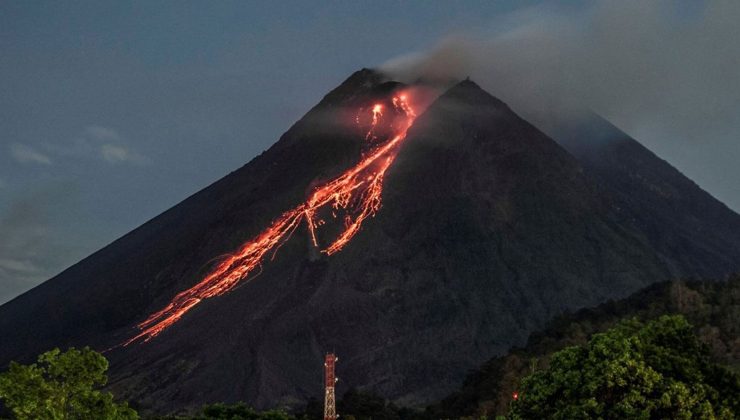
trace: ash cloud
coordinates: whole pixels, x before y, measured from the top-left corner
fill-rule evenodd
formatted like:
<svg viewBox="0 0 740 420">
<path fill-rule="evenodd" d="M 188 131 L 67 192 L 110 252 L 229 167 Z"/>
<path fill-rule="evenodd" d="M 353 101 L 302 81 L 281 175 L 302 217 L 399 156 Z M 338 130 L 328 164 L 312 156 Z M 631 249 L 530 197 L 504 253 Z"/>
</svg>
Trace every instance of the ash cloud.
<svg viewBox="0 0 740 420">
<path fill-rule="evenodd" d="M 723 1 L 689 4 L 664 1 L 603 1 L 576 12 L 545 6 L 515 12 L 493 22 L 487 28 L 447 37 L 430 50 L 398 57 L 384 64 L 381 69 L 404 82 L 420 79 L 443 81 L 470 77 L 537 125 L 545 125 L 554 118 L 577 118 L 583 109 L 590 109 L 602 115 L 645 144 L 736 210 L 740 210 L 740 171 L 736 163 L 740 158 L 740 52 L 740 2 Z"/>
</svg>

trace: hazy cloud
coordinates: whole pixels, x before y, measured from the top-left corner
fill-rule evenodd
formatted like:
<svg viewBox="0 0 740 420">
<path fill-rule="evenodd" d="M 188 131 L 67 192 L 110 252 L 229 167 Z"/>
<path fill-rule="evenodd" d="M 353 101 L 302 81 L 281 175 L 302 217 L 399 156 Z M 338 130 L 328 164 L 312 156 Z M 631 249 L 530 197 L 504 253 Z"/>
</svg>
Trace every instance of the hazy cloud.
<svg viewBox="0 0 740 420">
<path fill-rule="evenodd" d="M 576 106 L 590 108 L 603 115 L 636 137 L 736 208 L 740 210 L 740 175 L 736 162 L 740 160 L 740 27 L 740 1 L 697 2 L 693 4 L 665 1 L 600 1 L 585 9 L 564 11 L 548 5 L 517 11 L 493 22 L 486 29 L 448 36 L 430 50 L 401 56 L 386 63 L 383 68 L 397 77 L 410 81 L 420 77 L 442 80 L 469 76 L 529 119 L 561 118 Z"/>
<path fill-rule="evenodd" d="M 100 146 L 100 152 L 104 160 L 105 160 L 111 163 L 115 163 L 128 162 L 136 164 L 143 164 L 148 163 L 148 160 L 142 156 L 135 153 L 121 146 L 110 144 L 104 144 Z"/>
<path fill-rule="evenodd" d="M 94 159 L 100 160 L 108 163 L 115 164 L 127 163 L 137 165 L 142 165 L 150 163 L 150 159 L 132 149 L 127 143 L 125 138 L 117 131 L 111 128 L 96 125 L 92 125 L 83 129 L 81 134 L 77 136 L 74 140 L 66 144 L 54 144 L 46 143 L 46 149 L 52 153 L 61 156 L 68 157 Z"/>
<path fill-rule="evenodd" d="M 105 144 L 101 146 L 100 151 L 103 157 L 106 161 L 114 163 L 117 162 L 123 162 L 129 159 L 129 154 L 127 150 L 119 146 L 109 144 Z"/>
<path fill-rule="evenodd" d="M 122 137 L 118 132 L 110 128 L 99 126 L 90 126 L 85 129 L 85 134 L 81 140 L 82 142 L 96 150 L 96 154 L 109 163 L 129 163 L 139 165 L 149 163 L 149 159 L 143 156 L 126 146 Z"/>
<path fill-rule="evenodd" d="M 17 161 L 24 164 L 28 163 L 48 165 L 52 163 L 50 158 L 46 155 L 40 152 L 28 145 L 17 143 L 10 144 L 10 152 L 12 157 Z"/>
<path fill-rule="evenodd" d="M 99 126 L 89 126 L 85 129 L 85 133 L 93 139 L 105 142 L 120 142 L 121 138 L 120 134 L 114 130 L 110 128 Z"/>
<path fill-rule="evenodd" d="M 27 260 L 0 259 L 0 270 L 6 270 L 13 271 L 26 274 L 31 273 L 37 273 L 41 271 L 39 267 Z"/>
<path fill-rule="evenodd" d="M 708 2 L 696 17 L 680 18 L 677 3 L 664 1 L 603 1 L 581 12 L 565 14 L 546 6 L 532 8 L 510 14 L 492 23 L 490 30 L 454 35 L 442 40 L 432 50 L 399 57 L 386 63 L 383 68 L 404 79 L 422 77 L 435 79 L 472 77 L 492 89 L 494 93 L 527 108 L 540 108 L 565 98 L 574 99 L 603 113 L 614 114 L 631 120 L 640 119 L 656 120 L 655 114 L 671 114 L 673 121 L 695 132 L 693 120 L 717 126 L 738 122 L 737 107 L 740 103 L 740 26 L 735 23 L 740 14 L 740 3 L 727 1 Z"/>
<path fill-rule="evenodd" d="M 0 303 L 1 303 L 47 279 L 49 275 L 41 265 L 47 243 L 48 232 L 43 209 L 45 200 L 42 196 L 31 196 L 12 202 L 9 208 L 0 219 L 0 282 L 3 286 L 0 290 Z"/>
<path fill-rule="evenodd" d="M 25 192 L 19 196 L 13 197 L 8 206 L 0 215 L 0 304 L 48 279 L 70 264 L 70 259 L 79 258 L 80 250 L 80 241 L 70 241 L 59 238 L 59 232 L 55 232 L 51 215 L 66 205 L 76 195 L 75 190 L 68 185 L 56 183 L 43 188 Z"/>
</svg>

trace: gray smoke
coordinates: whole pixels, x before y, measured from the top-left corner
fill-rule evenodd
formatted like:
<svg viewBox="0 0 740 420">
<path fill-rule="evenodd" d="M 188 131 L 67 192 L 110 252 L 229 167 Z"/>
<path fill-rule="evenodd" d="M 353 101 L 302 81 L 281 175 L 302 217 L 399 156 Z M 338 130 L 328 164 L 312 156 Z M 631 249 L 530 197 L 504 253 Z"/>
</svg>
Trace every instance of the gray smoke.
<svg viewBox="0 0 740 420">
<path fill-rule="evenodd" d="M 519 11 L 492 22 L 489 28 L 446 37 L 430 50 L 399 57 L 383 64 L 383 70 L 402 80 L 411 81 L 420 78 L 435 80 L 470 77 L 490 92 L 508 103 L 518 112 L 535 121 L 576 115 L 580 108 L 589 108 L 602 115 L 658 153 L 736 210 L 740 207 L 740 93 L 740 1 L 695 2 L 643 1 L 600 1 L 583 10 L 567 11 L 546 6 Z"/>
</svg>

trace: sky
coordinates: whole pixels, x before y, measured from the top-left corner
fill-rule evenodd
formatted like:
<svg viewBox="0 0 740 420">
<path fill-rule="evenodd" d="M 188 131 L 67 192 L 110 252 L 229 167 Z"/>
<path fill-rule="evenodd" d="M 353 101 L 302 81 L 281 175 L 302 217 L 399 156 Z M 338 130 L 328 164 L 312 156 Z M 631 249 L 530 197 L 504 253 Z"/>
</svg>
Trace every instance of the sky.
<svg viewBox="0 0 740 420">
<path fill-rule="evenodd" d="M 516 99 L 518 92 L 572 93 L 624 129 L 735 210 L 740 210 L 740 78 L 740 59 L 735 26 L 740 10 L 730 2 L 629 2 L 629 7 L 615 7 L 616 1 L 379 1 L 367 2 L 149 1 L 0 2 L 0 304 L 47 279 L 244 164 L 263 151 L 330 90 L 361 67 L 381 67 L 409 75 L 451 63 L 454 75 L 470 74 L 495 95 L 527 105 L 528 94 Z"/>
</svg>

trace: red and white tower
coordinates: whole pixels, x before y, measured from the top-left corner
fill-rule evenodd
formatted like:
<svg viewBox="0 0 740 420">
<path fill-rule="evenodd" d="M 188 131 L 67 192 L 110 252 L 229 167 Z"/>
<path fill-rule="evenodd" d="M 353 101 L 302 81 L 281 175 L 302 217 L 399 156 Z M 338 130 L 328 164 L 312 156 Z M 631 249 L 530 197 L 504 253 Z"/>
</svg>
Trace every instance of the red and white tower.
<svg viewBox="0 0 740 420">
<path fill-rule="evenodd" d="M 336 420 L 337 418 L 335 399 L 335 384 L 337 380 L 335 376 L 335 365 L 339 358 L 334 353 L 328 353 L 325 357 L 325 393 L 324 416 L 324 420 Z"/>
</svg>

